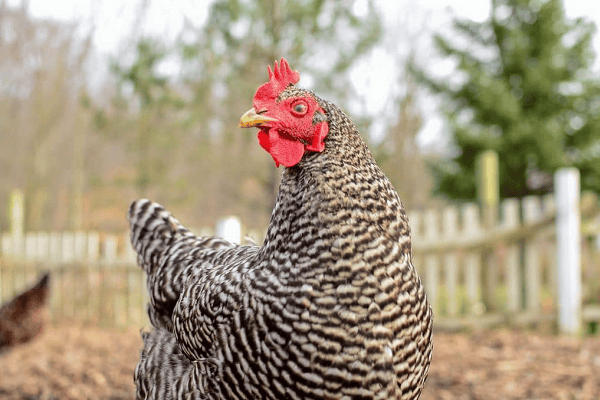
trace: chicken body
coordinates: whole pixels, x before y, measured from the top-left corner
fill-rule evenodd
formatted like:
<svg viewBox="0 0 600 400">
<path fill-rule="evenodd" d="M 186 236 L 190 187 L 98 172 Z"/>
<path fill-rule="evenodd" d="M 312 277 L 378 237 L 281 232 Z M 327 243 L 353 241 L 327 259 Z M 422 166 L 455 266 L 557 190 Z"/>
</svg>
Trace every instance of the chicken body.
<svg viewBox="0 0 600 400">
<path fill-rule="evenodd" d="M 217 238 L 196 237 L 160 206 L 145 200 L 133 202 L 129 214 L 133 244 L 139 255 L 139 262 L 148 275 L 148 288 L 151 293 L 149 311 L 154 330 L 144 335 L 144 345 L 135 375 L 137 399 L 418 399 L 426 379 L 432 354 L 432 314 L 419 278 L 412 264 L 410 235 L 407 218 L 396 192 L 377 165 L 353 123 L 336 106 L 317 97 L 311 92 L 289 85 L 278 97 L 311 96 L 325 113 L 329 130 L 323 151 L 305 153 L 297 164 L 285 169 L 265 241 L 262 246 L 238 246 Z"/>
<path fill-rule="evenodd" d="M 0 307 L 0 352 L 10 348 L 27 342 L 33 339 L 42 333 L 48 314 L 49 280 L 49 273 L 44 273 L 36 284 L 16 296 L 10 301 Z"/>
</svg>

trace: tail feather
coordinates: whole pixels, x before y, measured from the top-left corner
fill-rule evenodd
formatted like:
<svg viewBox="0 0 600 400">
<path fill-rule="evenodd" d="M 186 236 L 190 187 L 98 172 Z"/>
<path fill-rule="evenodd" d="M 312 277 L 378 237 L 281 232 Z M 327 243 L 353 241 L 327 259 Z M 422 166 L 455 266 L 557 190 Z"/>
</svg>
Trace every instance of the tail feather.
<svg viewBox="0 0 600 400">
<path fill-rule="evenodd" d="M 34 286 L 42 290 L 48 290 L 50 276 L 50 272 L 45 272 L 39 280 L 37 284 Z"/>
<path fill-rule="evenodd" d="M 34 286 L 27 290 L 28 295 L 26 297 L 29 304 L 27 305 L 23 305 L 22 308 L 40 307 L 47 303 L 47 300 L 49 296 L 50 286 L 50 272 L 45 272 Z"/>
<path fill-rule="evenodd" d="M 222 239 L 214 237 L 197 237 L 182 225 L 167 211 L 160 205 L 145 199 L 132 202 L 128 214 L 131 232 L 131 242 L 138 255 L 138 263 L 147 274 L 147 286 L 150 297 L 148 312 L 152 325 L 157 328 L 161 327 L 172 331 L 172 313 L 178 299 L 191 272 L 189 268 L 192 260 L 209 259 L 217 254 L 219 250 L 235 247 L 234 245 Z"/>
<path fill-rule="evenodd" d="M 178 238 L 186 236 L 194 236 L 191 232 L 180 224 L 173 216 L 160 205 L 144 198 L 133 202 L 129 209 L 128 216 L 131 232 L 131 241 L 134 248 L 138 255 L 138 262 L 147 274 L 152 274 L 153 268 L 157 266 L 160 255 Z"/>
</svg>

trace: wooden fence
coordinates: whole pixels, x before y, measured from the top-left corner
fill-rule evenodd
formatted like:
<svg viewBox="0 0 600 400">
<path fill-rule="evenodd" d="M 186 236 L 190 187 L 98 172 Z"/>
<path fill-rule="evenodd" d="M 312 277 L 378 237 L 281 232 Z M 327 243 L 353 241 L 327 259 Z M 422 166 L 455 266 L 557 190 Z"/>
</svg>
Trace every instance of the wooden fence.
<svg viewBox="0 0 600 400">
<path fill-rule="evenodd" d="M 554 196 L 505 200 L 500 207 L 500 217 L 498 225 L 486 228 L 481 220 L 479 207 L 473 203 L 439 210 L 413 211 L 409 213 L 413 237 L 414 262 L 423 281 L 434 310 L 436 326 L 449 329 L 507 323 L 526 324 L 557 320 L 558 292 L 555 221 L 556 211 Z M 1 238 L 0 275 L 0 300 L 5 301 L 34 281 L 40 271 L 52 271 L 51 315 L 56 320 L 72 318 L 96 324 L 116 326 L 147 325 L 145 277 L 139 268 L 127 234 L 109 234 L 94 232 L 22 232 L 17 221 L 12 232 L 4 233 Z M 600 267 L 598 201 L 595 196 L 583 196 L 581 204 L 582 232 L 582 318 L 584 322 L 600 321 Z M 230 222 L 218 226 L 231 226 Z"/>
<path fill-rule="evenodd" d="M 2 235 L 2 256 L 0 260 L 0 299 L 7 300 L 36 280 L 37 276 L 43 271 L 50 271 L 52 287 L 51 302 L 51 317 L 56 320 L 72 318 L 90 323 L 113 326 L 138 325 L 147 325 L 145 305 L 148 301 L 144 274 L 136 264 L 136 257 L 125 233 L 120 235 L 104 234 L 93 232 L 73 232 L 35 233 L 31 232 L 24 235 L 20 245 L 13 235 Z M 19 255 L 13 251 L 20 246 L 22 251 Z"/>
<path fill-rule="evenodd" d="M 436 317 L 435 324 L 439 327 L 454 329 L 470 326 L 477 327 L 502 323 L 525 324 L 556 320 L 559 305 L 557 264 L 555 200 L 553 196 L 531 197 L 522 200 L 508 199 L 501 203 L 502 218 L 496 226 L 486 229 L 482 226 L 479 207 L 474 204 L 466 204 L 459 207 L 448 207 L 441 211 L 409 212 L 413 237 L 414 262 L 425 286 Z M 592 194 L 583 197 L 581 204 L 582 230 L 581 251 L 582 280 L 583 284 L 581 314 L 583 322 L 600 321 L 600 262 L 598 214 L 598 199 Z"/>
</svg>

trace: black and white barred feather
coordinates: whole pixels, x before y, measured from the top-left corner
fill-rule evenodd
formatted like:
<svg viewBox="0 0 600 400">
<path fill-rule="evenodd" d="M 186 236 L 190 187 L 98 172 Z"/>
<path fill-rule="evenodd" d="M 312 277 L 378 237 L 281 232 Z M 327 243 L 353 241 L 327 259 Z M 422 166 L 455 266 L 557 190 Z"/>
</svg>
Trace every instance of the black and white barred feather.
<svg viewBox="0 0 600 400">
<path fill-rule="evenodd" d="M 195 237 L 159 205 L 143 200 L 132 203 L 129 214 L 133 244 L 139 255 L 139 263 L 148 275 L 149 311 L 154 330 L 144 335 L 144 345 L 135 375 L 138 399 L 418 399 L 426 379 L 432 354 L 432 314 L 419 278 L 412 264 L 410 235 L 407 218 L 396 192 L 376 164 L 354 125 L 337 107 L 316 97 L 310 92 L 289 85 L 283 95 L 313 95 L 328 115 L 329 131 L 323 153 L 306 153 L 299 164 L 284 171 L 277 200 L 263 246 L 238 246 L 217 238 Z"/>
</svg>

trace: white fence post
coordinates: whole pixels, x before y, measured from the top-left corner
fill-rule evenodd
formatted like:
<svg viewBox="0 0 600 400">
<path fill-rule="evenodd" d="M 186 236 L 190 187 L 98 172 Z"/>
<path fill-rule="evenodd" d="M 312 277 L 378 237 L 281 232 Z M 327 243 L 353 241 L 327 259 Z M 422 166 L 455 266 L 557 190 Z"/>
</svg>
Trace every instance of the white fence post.
<svg viewBox="0 0 600 400">
<path fill-rule="evenodd" d="M 19 190 L 13 190 L 10 199 L 10 214 L 11 224 L 12 246 L 12 256 L 19 258 L 23 256 L 24 252 L 24 201 L 22 192 Z"/>
<path fill-rule="evenodd" d="M 237 217 L 231 216 L 222 219 L 217 222 L 216 231 L 216 235 L 230 242 L 230 243 L 239 244 L 241 243 L 241 222 Z"/>
<path fill-rule="evenodd" d="M 555 173 L 556 216 L 557 260 L 558 286 L 558 309 L 559 313 L 558 324 L 560 333 L 577 334 L 581 332 L 581 304 L 582 300 L 581 279 L 581 246 L 580 212 L 579 208 L 580 198 L 580 178 L 579 171 L 574 168 L 564 168 Z"/>
<path fill-rule="evenodd" d="M 457 296 L 457 291 L 459 274 L 457 252 L 451 252 L 444 255 L 444 277 L 446 289 L 447 307 L 447 311 L 450 316 L 454 317 L 458 314 L 459 306 Z M 446 237 L 450 239 L 456 237 L 458 230 L 458 213 L 456 207 L 447 207 L 443 212 L 443 232 Z"/>
<path fill-rule="evenodd" d="M 481 300 L 480 286 L 481 282 L 481 258 L 480 253 L 475 251 L 467 253 L 464 257 L 464 269 L 466 290 L 469 301 L 469 309 L 468 313 L 475 316 L 479 316 L 485 311 L 483 302 Z M 468 203 L 463 206 L 463 236 L 473 238 L 481 234 L 480 217 L 479 208 L 477 204 L 473 203 Z"/>
<path fill-rule="evenodd" d="M 439 258 L 437 254 L 428 254 L 425 259 L 425 277 L 424 281 L 425 291 L 429 299 L 434 315 L 436 315 L 438 311 L 439 264 Z M 438 226 L 438 217 L 437 212 L 433 209 L 429 209 L 424 216 L 424 237 L 428 240 L 433 242 L 436 241 L 439 233 Z"/>
<path fill-rule="evenodd" d="M 534 234 L 527 242 L 524 249 L 525 285 L 525 303 L 527 311 L 535 314 L 539 313 L 541 306 L 541 272 L 539 248 L 539 241 Z M 540 198 L 535 196 L 527 196 L 522 200 L 523 214 L 523 219 L 525 223 L 538 221 L 542 216 Z"/>
<path fill-rule="evenodd" d="M 507 249 L 505 265 L 506 273 L 507 299 L 507 310 L 511 313 L 516 313 L 522 309 L 522 280 L 520 266 L 520 252 L 517 244 L 510 244 Z M 520 223 L 519 210 L 520 204 L 517 199 L 507 199 L 502 203 L 503 215 L 503 226 L 507 229 L 517 229 Z"/>
</svg>

